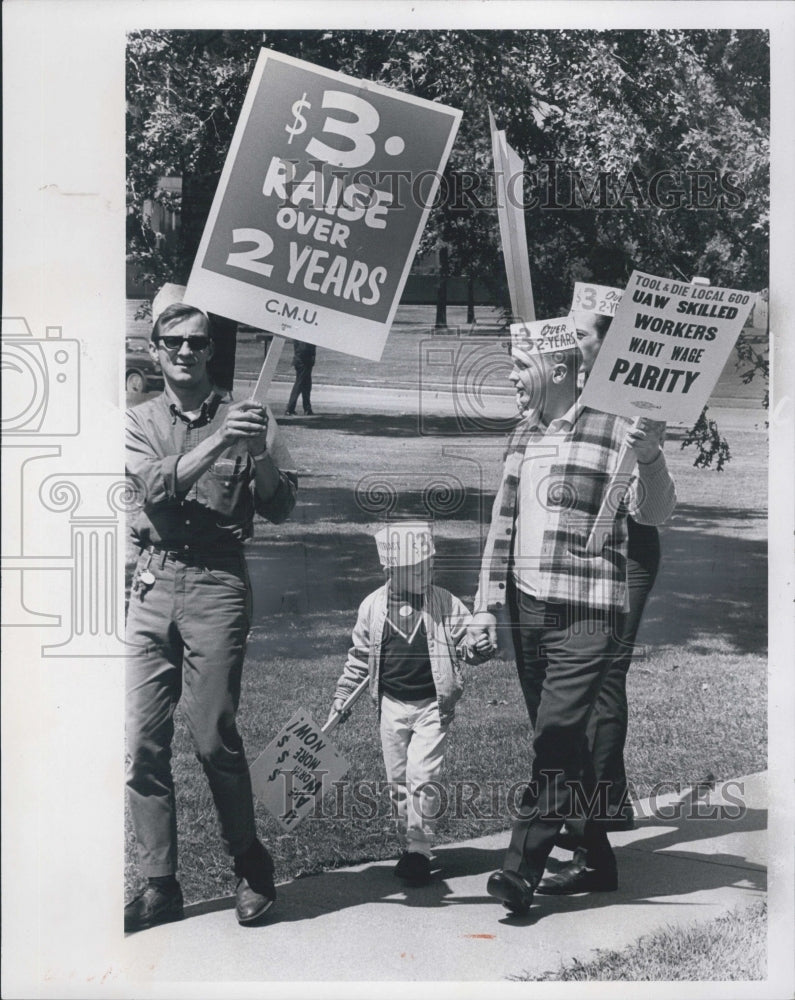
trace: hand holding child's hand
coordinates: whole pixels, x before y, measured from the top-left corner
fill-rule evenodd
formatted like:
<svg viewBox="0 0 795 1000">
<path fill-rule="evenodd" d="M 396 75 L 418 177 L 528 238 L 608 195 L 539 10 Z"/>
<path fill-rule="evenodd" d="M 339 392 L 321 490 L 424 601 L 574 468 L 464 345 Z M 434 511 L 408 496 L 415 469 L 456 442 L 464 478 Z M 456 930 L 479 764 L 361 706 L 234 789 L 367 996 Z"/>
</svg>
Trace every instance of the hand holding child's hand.
<svg viewBox="0 0 795 1000">
<path fill-rule="evenodd" d="M 487 632 L 482 632 L 473 645 L 474 650 L 480 655 L 484 656 L 496 651 L 496 647 L 494 647 Z"/>
<path fill-rule="evenodd" d="M 488 612 L 477 612 L 472 618 L 468 627 L 468 636 L 470 643 L 475 643 L 475 648 L 479 648 L 479 645 L 484 637 L 488 643 L 488 649 L 496 651 L 498 647 L 497 642 L 497 620 L 495 616 Z"/>
</svg>

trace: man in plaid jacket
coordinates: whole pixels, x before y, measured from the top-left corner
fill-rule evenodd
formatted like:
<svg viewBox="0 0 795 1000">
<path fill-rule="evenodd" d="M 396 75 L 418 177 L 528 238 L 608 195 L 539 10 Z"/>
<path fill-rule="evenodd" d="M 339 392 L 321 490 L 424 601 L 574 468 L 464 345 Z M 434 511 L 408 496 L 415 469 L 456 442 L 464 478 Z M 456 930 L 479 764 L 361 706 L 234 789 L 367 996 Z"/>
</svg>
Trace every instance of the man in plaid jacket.
<svg viewBox="0 0 795 1000">
<path fill-rule="evenodd" d="M 637 428 L 625 419 L 578 406 L 577 377 L 581 359 L 574 322 L 568 317 L 511 327 L 513 368 L 510 376 L 522 418 L 508 441 L 502 478 L 483 555 L 471 632 L 476 636 L 485 631 L 496 645 L 496 615 L 503 607 L 508 613 L 523 693 L 535 719 L 533 775 L 522 800 L 502 869 L 489 878 L 487 891 L 515 914 L 528 911 L 535 891 L 560 894 L 617 889 L 617 866 L 606 835 L 600 803 L 606 790 L 597 788 L 587 750 L 586 728 L 604 674 L 612 658 L 620 654 L 621 619 L 627 608 L 626 553 L 626 514 L 643 524 L 662 524 L 675 509 L 675 492 L 660 445 L 664 424 L 644 420 Z M 586 818 L 587 863 L 574 862 L 551 882 L 542 881 L 547 858 L 566 817 Z M 606 491 L 615 497 L 615 516 L 592 555 L 585 548 Z M 637 473 L 617 490 L 610 480 L 625 440 L 637 454 Z"/>
</svg>

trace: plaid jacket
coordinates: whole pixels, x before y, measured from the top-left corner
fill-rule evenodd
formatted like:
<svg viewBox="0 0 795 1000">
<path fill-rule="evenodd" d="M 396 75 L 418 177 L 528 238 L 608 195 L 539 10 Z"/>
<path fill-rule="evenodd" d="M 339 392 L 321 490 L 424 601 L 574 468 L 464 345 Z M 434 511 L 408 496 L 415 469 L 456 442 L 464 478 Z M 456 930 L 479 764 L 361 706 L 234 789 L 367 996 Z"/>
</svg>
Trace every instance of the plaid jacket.
<svg viewBox="0 0 795 1000">
<path fill-rule="evenodd" d="M 651 463 L 638 466 L 619 505 L 611 531 L 607 533 L 601 551 L 586 556 L 585 547 L 631 421 L 583 407 L 578 413 L 570 432 L 565 435 L 559 462 L 554 463 L 533 511 L 522 510 L 522 518 L 536 516 L 544 519 L 543 542 L 535 578 L 539 600 L 583 605 L 595 610 L 625 609 L 627 595 L 626 572 L 627 514 L 643 524 L 661 524 L 672 514 L 676 500 L 674 487 L 662 453 Z M 519 481 L 528 446 L 541 439 L 544 430 L 539 427 L 537 414 L 531 414 L 514 429 L 505 451 L 502 481 L 494 503 L 489 531 L 483 554 L 475 612 L 497 610 L 505 604 L 515 527 Z"/>
</svg>

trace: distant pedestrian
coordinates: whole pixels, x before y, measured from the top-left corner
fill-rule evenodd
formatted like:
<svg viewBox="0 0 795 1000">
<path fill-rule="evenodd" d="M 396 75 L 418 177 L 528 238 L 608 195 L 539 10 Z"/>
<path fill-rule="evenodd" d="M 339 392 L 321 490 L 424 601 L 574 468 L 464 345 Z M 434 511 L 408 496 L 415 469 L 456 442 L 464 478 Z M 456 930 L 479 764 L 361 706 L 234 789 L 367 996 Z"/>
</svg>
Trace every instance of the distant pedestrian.
<svg viewBox="0 0 795 1000">
<path fill-rule="evenodd" d="M 293 340 L 293 366 L 296 372 L 295 380 L 285 412 L 286 415 L 295 415 L 295 408 L 299 395 L 301 396 L 304 415 L 314 415 L 311 405 L 312 371 L 316 358 L 316 345 L 297 340 Z"/>
</svg>

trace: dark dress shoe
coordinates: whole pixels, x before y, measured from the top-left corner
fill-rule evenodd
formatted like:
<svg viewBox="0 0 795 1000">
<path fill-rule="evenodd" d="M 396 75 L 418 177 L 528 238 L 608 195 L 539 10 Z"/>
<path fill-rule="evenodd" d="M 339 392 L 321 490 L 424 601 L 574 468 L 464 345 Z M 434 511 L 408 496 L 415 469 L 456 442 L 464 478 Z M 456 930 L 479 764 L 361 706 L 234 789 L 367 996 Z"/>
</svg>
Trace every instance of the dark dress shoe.
<svg viewBox="0 0 795 1000">
<path fill-rule="evenodd" d="M 314 416 L 314 412 L 311 407 L 304 409 L 304 415 L 309 416 Z"/>
<path fill-rule="evenodd" d="M 394 868 L 394 875 L 399 878 L 413 885 L 425 885 L 429 883 L 431 878 L 431 867 L 429 858 L 418 852 L 404 852 Z"/>
<path fill-rule="evenodd" d="M 236 916 L 239 923 L 243 925 L 254 923 L 263 917 L 275 901 L 276 893 L 271 881 L 271 887 L 259 886 L 266 891 L 256 891 L 245 878 L 240 878 L 237 884 L 235 893 L 236 901 Z"/>
<path fill-rule="evenodd" d="M 501 901 L 505 907 L 513 913 L 519 915 L 527 914 L 532 904 L 534 889 L 533 884 L 514 871 L 500 870 L 493 873 L 489 878 L 487 884 L 487 892 L 492 896 Z"/>
<path fill-rule="evenodd" d="M 156 885 L 149 884 L 142 893 L 125 906 L 124 915 L 124 932 L 134 932 L 183 919 L 184 914 L 182 893 L 178 883 L 175 889 L 168 890 Z"/>
<path fill-rule="evenodd" d="M 617 869 L 613 866 L 608 866 L 597 868 L 589 868 L 579 861 L 572 861 L 557 872 L 553 874 L 546 875 L 535 889 L 539 894 L 552 895 L 569 895 L 577 893 L 615 891 L 618 887 Z"/>
<path fill-rule="evenodd" d="M 236 856 L 234 860 L 234 870 L 239 880 L 236 887 L 236 914 L 239 924 L 248 924 L 256 922 L 268 911 L 275 901 L 276 893 L 274 882 L 274 863 L 269 853 L 259 841 L 255 840 L 243 855 Z"/>
<path fill-rule="evenodd" d="M 285 416 L 295 416 L 297 412 L 293 409 L 287 409 L 283 412 Z"/>
</svg>

